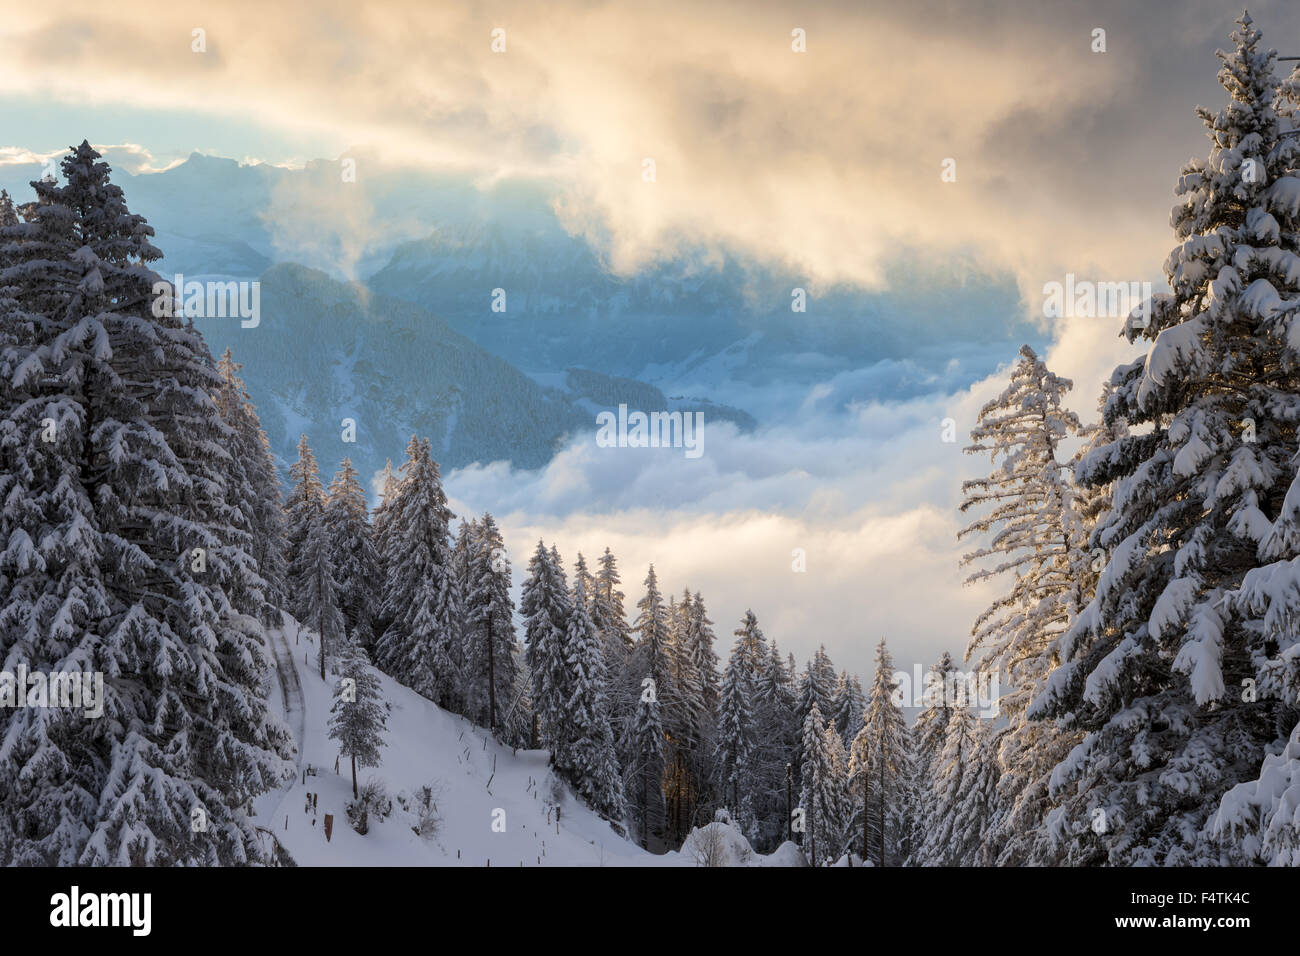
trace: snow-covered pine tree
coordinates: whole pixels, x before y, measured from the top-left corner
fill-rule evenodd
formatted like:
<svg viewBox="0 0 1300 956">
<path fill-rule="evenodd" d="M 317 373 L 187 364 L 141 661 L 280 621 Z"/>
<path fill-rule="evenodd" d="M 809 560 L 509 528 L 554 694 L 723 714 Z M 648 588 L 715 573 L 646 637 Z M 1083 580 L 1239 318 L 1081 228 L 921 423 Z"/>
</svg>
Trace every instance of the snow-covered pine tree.
<svg viewBox="0 0 1300 956">
<path fill-rule="evenodd" d="M 794 755 L 801 729 L 796 716 L 796 704 L 792 676 L 775 640 L 768 642 L 766 661 L 759 662 L 754 695 L 755 753 L 753 758 L 755 803 L 758 822 L 758 844 L 765 848 L 772 848 L 788 838 L 790 826 L 787 791 L 793 787 Z"/>
<path fill-rule="evenodd" d="M 983 832 L 979 811 L 982 796 L 989 790 L 987 783 L 995 763 L 982 747 L 982 742 L 992 739 L 990 733 L 981 731 L 978 720 L 970 707 L 958 703 L 950 709 L 942 747 L 933 765 L 934 809 L 921 844 L 914 850 L 913 859 L 918 865 L 955 866 L 972 864 L 978 855 Z"/>
<path fill-rule="evenodd" d="M 1267 754 L 1257 778 L 1237 784 L 1225 794 L 1207 828 L 1210 834 L 1221 842 L 1234 861 L 1275 866 L 1300 866 L 1300 725 L 1298 723 L 1281 754 Z"/>
<path fill-rule="evenodd" d="M 623 784 L 612 732 L 606 711 L 604 689 L 605 684 L 603 647 L 589 613 L 590 602 L 587 591 L 590 577 L 580 559 L 580 571 L 575 575 L 563 656 L 567 672 L 565 682 L 568 696 L 563 727 L 567 743 L 563 749 L 566 761 L 556 769 L 572 783 L 577 793 L 602 817 L 618 823 L 626 813 Z"/>
<path fill-rule="evenodd" d="M 673 701 L 667 711 L 672 717 L 672 723 L 665 727 L 668 746 L 668 764 L 665 785 L 669 816 L 678 844 L 684 839 L 694 816 L 699 796 L 700 776 L 697 771 L 697 756 L 701 751 L 705 716 L 700 679 L 694 665 L 691 630 L 694 613 L 691 594 L 687 587 L 680 604 L 669 600 L 669 637 L 667 646 Z"/>
<path fill-rule="evenodd" d="M 1225 794 L 1207 826 L 1208 833 L 1221 844 L 1230 862 L 1300 867 L 1300 652 L 1295 623 L 1300 602 L 1300 502 L 1300 472 L 1292 480 L 1275 523 L 1258 550 L 1262 566 L 1247 572 L 1240 587 L 1227 597 L 1230 607 L 1248 620 L 1261 622 L 1266 641 L 1262 652 L 1253 654 L 1255 698 L 1272 697 L 1279 705 L 1278 740 L 1266 746 L 1266 754 L 1257 776 L 1235 785 Z M 1300 106 L 1300 71 L 1295 71 L 1279 85 L 1280 99 L 1274 106 L 1294 130 Z M 1280 197 L 1300 191 L 1294 157 L 1287 164 L 1291 171 L 1271 188 Z M 1294 151 L 1294 137 L 1285 137 L 1279 151 Z"/>
<path fill-rule="evenodd" d="M 575 561 L 574 578 L 571 588 L 572 593 L 576 595 L 580 589 L 584 594 L 586 607 L 589 616 L 594 615 L 596 600 L 596 593 L 598 586 L 595 576 L 591 574 L 584 556 L 580 551 Z"/>
<path fill-rule="evenodd" d="M 11 198 L 6 190 L 0 189 L 0 229 L 18 224 L 20 221 Z"/>
<path fill-rule="evenodd" d="M 650 836 L 662 832 L 665 808 L 661 783 L 664 772 L 665 754 L 663 721 L 659 696 L 654 683 L 648 678 L 639 697 L 623 743 L 625 791 L 632 796 L 629 806 L 642 847 L 648 849 Z"/>
<path fill-rule="evenodd" d="M 815 702 L 821 713 L 833 715 L 835 708 L 834 694 L 836 674 L 823 645 L 820 645 L 813 657 L 807 661 L 804 672 L 799 679 L 796 707 L 796 718 L 801 728 L 806 721 L 807 715 Z M 793 761 L 796 774 L 801 773 L 803 745 L 802 730 L 797 741 Z"/>
<path fill-rule="evenodd" d="M 858 834 L 866 832 L 863 859 L 874 857 L 879 867 L 903 861 L 910 836 L 911 785 L 914 779 L 914 757 L 912 736 L 901 709 L 895 701 L 898 688 L 892 659 L 883 637 L 877 647 L 875 677 L 860 729 L 853 742 L 853 765 L 857 778 L 851 782 L 856 800 L 854 817 Z"/>
<path fill-rule="evenodd" d="M 712 628 L 713 622 L 709 619 L 700 592 L 696 591 L 694 595 L 689 635 L 690 651 L 692 663 L 699 680 L 701 701 L 706 714 L 716 714 L 720 688 L 719 657 L 714 649 L 715 635 Z"/>
<path fill-rule="evenodd" d="M 309 446 L 306 435 L 302 433 L 297 447 L 298 459 L 290 468 L 291 487 L 284 504 L 287 607 L 300 621 L 305 617 L 305 594 L 314 568 L 304 560 L 305 544 L 313 526 L 320 521 L 325 506 L 325 491 L 320 479 L 317 461 Z"/>
<path fill-rule="evenodd" d="M 754 665 L 748 660 L 749 645 L 743 636 L 737 636 L 723 674 L 718 709 L 718 723 L 714 754 L 716 785 L 722 801 L 730 810 L 733 819 L 744 833 L 752 836 L 755 832 L 753 802 L 753 760 L 757 739 L 754 715 Z"/>
<path fill-rule="evenodd" d="M 1007 722 L 998 734 L 999 796 L 989 834 L 1007 864 L 1032 862 L 1043 833 L 1042 822 L 1051 805 L 1047 781 L 1053 769 L 1078 741 L 1078 735 L 1026 717 L 1026 708 L 1057 664 L 1053 641 L 1073 622 L 1082 606 L 1090 559 L 1082 527 L 1074 506 L 1074 490 L 1056 456 L 1059 443 L 1078 434 L 1081 422 L 1061 403 L 1073 384 L 1051 372 L 1027 344 L 1011 371 L 1009 386 L 980 409 L 967 454 L 988 455 L 994 467 L 989 476 L 964 482 L 961 510 L 988 509 L 958 534 L 959 539 L 979 535 L 986 543 L 964 556 L 961 563 L 977 567 L 966 583 L 1007 580 L 1008 590 L 975 620 L 967 652 L 982 680 L 1010 686 L 999 697 L 999 708 Z"/>
<path fill-rule="evenodd" d="M 432 458 L 430 441 L 411 436 L 401 480 L 386 508 L 382 563 L 386 571 L 380 615 L 390 622 L 376 644 L 376 662 L 383 671 L 447 709 L 454 708 L 460 701 L 461 678 L 452 655 L 461 633 L 462 602 L 453 569 L 449 528 L 453 516 L 448 507 L 437 463 Z"/>
<path fill-rule="evenodd" d="M 619 588 L 620 580 L 615 557 L 607 546 L 600 560 L 591 597 L 591 616 L 601 638 L 605 655 L 607 688 L 607 703 L 610 718 L 617 740 L 622 740 L 634 709 L 639 691 L 629 670 L 629 659 L 633 646 L 624 608 L 624 594 Z"/>
<path fill-rule="evenodd" d="M 380 680 L 372 669 L 364 648 L 350 635 L 343 641 L 339 657 L 338 676 L 328 728 L 329 738 L 338 741 L 340 755 L 350 758 L 354 800 L 358 798 L 357 767 L 377 767 L 380 763 L 380 751 L 384 744 L 387 716 L 387 703 L 383 698 Z"/>
<path fill-rule="evenodd" d="M 1083 444 L 1071 459 L 1070 470 L 1074 484 L 1074 510 L 1079 526 L 1079 534 L 1089 552 L 1088 563 L 1077 571 L 1083 575 L 1080 585 L 1081 601 L 1080 610 L 1093 598 L 1100 572 L 1104 566 L 1105 550 L 1091 546 L 1092 534 L 1098 523 L 1111 508 L 1115 482 L 1104 477 L 1101 463 L 1107 452 L 1116 452 L 1129 434 L 1127 423 L 1117 416 L 1107 421 L 1106 410 L 1112 391 L 1111 383 L 1106 382 L 1099 400 L 1098 420 L 1082 430 Z M 1084 483 L 1089 478 L 1093 483 Z"/>
<path fill-rule="evenodd" d="M 1295 705 L 1263 691 L 1273 660 L 1296 644 L 1287 618 L 1264 609 L 1273 571 L 1259 565 L 1296 556 L 1298 543 L 1283 528 L 1296 499 L 1288 493 L 1296 472 L 1296 423 L 1300 418 L 1300 320 L 1296 316 L 1300 228 L 1300 145 L 1281 133 L 1295 122 L 1278 114 L 1272 52 L 1260 47 L 1261 36 L 1244 14 L 1218 74 L 1230 101 L 1221 111 L 1197 110 L 1211 137 L 1210 157 L 1182 168 L 1172 220 L 1178 244 L 1165 262 L 1172 294 L 1156 296 L 1148 315 L 1129 317 L 1124 333 L 1155 340 L 1144 359 L 1115 369 L 1105 419 L 1124 419 L 1135 433 L 1095 450 L 1079 469 L 1087 481 L 1116 480 L 1113 503 L 1092 536 L 1109 557 L 1094 598 L 1058 643 L 1062 663 L 1029 714 L 1055 717 L 1087 734 L 1051 777 L 1052 792 L 1061 804 L 1048 818 L 1064 862 L 1166 865 L 1219 863 L 1226 856 L 1203 832 L 1225 790 L 1255 775 L 1268 749 L 1278 747 L 1295 722 Z"/>
<path fill-rule="evenodd" d="M 301 542 L 295 561 L 295 571 L 299 622 L 319 636 L 318 655 L 319 673 L 322 681 L 326 680 L 327 661 L 334 667 L 347 634 L 345 618 L 339 606 L 338 593 L 331 557 L 333 541 L 323 509 L 311 516 L 306 538 Z"/>
<path fill-rule="evenodd" d="M 960 785 L 951 808 L 951 849 L 952 865 L 967 866 L 993 866 L 996 862 L 996 847 L 989 836 L 997 800 L 999 736 L 994 729 L 992 720 L 971 715 L 970 753 L 962 773 Z"/>
<path fill-rule="evenodd" d="M 852 797 L 849 776 L 849 759 L 842 735 L 832 722 L 828 720 L 825 732 L 827 750 L 830 757 L 831 775 L 829 781 L 830 796 L 833 813 L 826 815 L 827 831 L 826 846 L 832 859 L 838 859 L 841 854 L 849 850 L 853 834 Z"/>
<path fill-rule="evenodd" d="M 957 669 L 949 653 L 945 650 L 936 664 L 931 665 L 922 698 L 923 707 L 912 729 L 916 748 L 916 789 L 915 814 L 912 823 L 914 851 L 908 865 L 924 865 L 927 861 L 920 857 L 925 835 L 930 831 L 939 815 L 939 791 L 938 780 L 939 760 L 947 735 L 947 727 L 956 702 L 953 676 Z"/>
<path fill-rule="evenodd" d="M 239 610 L 262 601 L 245 513 L 230 503 L 236 469 L 227 448 L 234 434 L 215 405 L 222 379 L 194 327 L 166 310 L 173 296 L 154 294 L 152 227 L 128 209 L 99 154 L 84 141 L 61 163 L 66 186 L 49 179 L 33 183 L 38 200 L 25 209 L 26 222 L 5 227 L 2 287 L 9 290 L 3 336 L 6 406 L 0 416 L 5 540 L 0 559 L 0 647 L 7 668 L 104 674 L 104 720 L 87 719 L 81 710 L 5 709 L 0 761 L 0 814 L 19 822 L 3 851 L 9 864 L 235 864 L 262 859 L 258 841 L 244 811 L 252 799 L 291 774 L 289 733 L 267 713 L 262 690 L 270 668 L 261 623 Z"/>
<path fill-rule="evenodd" d="M 661 783 L 665 767 L 672 757 L 667 745 L 669 731 L 680 726 L 679 703 L 673 677 L 671 651 L 671 619 L 668 605 L 661 594 L 655 569 L 651 564 L 645 579 L 646 593 L 637 603 L 638 615 L 632 628 L 637 637 L 627 665 L 627 671 L 636 697 L 631 734 L 625 734 L 625 742 L 635 749 L 623 753 L 624 767 L 658 765 L 660 777 L 655 779 L 655 789 L 660 795 L 646 804 L 653 817 L 661 812 L 657 809 L 664 802 Z M 651 716 L 661 734 L 658 751 L 649 751 L 646 736 Z M 658 834 L 665 823 L 653 818 L 648 825 Z M 653 698 L 653 706 L 646 698 L 648 692 Z"/>
<path fill-rule="evenodd" d="M 386 557 L 393 549 L 390 518 L 400 482 L 400 477 L 393 467 L 391 459 L 387 460 L 377 479 L 381 494 L 380 500 L 373 512 L 371 539 L 380 564 L 380 595 L 372 607 L 373 618 L 372 631 L 376 639 L 386 631 L 392 622 L 386 615 L 382 601 L 382 583 L 387 579 L 387 569 L 384 564 Z"/>
<path fill-rule="evenodd" d="M 244 480 L 231 488 L 234 498 L 245 512 L 250 529 L 252 554 L 264 584 L 264 605 L 260 612 L 266 626 L 280 625 L 279 609 L 287 606 L 286 588 L 285 517 L 282 505 L 282 489 L 270 445 L 244 383 L 238 376 L 241 366 L 234 362 L 230 349 L 226 349 L 217 365 L 222 380 L 215 399 L 224 422 L 233 429 L 230 451 L 232 460 L 240 465 Z"/>
<path fill-rule="evenodd" d="M 462 594 L 467 593 L 469 588 L 469 568 L 471 543 L 476 534 L 476 521 L 472 518 L 466 518 L 460 522 L 455 536 L 453 550 L 453 568 Z"/>
<path fill-rule="evenodd" d="M 469 701 L 470 692 L 467 662 L 472 642 L 466 626 L 464 602 L 471 586 L 469 576 L 472 544 L 478 533 L 477 520 L 469 516 L 461 521 L 454 536 L 451 559 L 456 589 L 462 599 L 462 608 L 459 632 L 452 645 L 452 659 L 461 679 L 459 691 L 461 699 L 460 711 L 468 717 L 475 708 Z"/>
<path fill-rule="evenodd" d="M 701 596 L 697 590 L 689 602 L 690 611 L 685 626 L 685 652 L 689 658 L 693 704 L 692 711 L 693 723 L 689 759 L 689 770 L 693 787 L 693 818 L 712 820 L 711 808 L 717 805 L 713 784 L 716 778 L 713 755 L 715 749 L 720 676 L 718 670 L 718 657 L 713 648 L 715 636 Z"/>
<path fill-rule="evenodd" d="M 748 790 L 744 812 L 746 821 L 752 821 L 749 839 L 763 848 L 769 846 L 777 835 L 787 830 L 784 784 L 784 767 L 790 756 L 784 746 L 786 734 L 771 734 L 772 727 L 764 721 L 771 717 L 771 712 L 765 709 L 760 687 L 765 665 L 769 657 L 769 644 L 752 609 L 747 609 L 737 629 L 733 632 L 746 666 L 752 726 L 752 741 L 747 770 Z"/>
<path fill-rule="evenodd" d="M 656 692 L 664 704 L 668 703 L 672 696 L 670 651 L 671 627 L 668 605 L 663 601 L 654 567 L 650 565 L 645 581 L 646 593 L 637 604 L 639 613 L 633 627 L 637 637 L 634 647 L 635 669 L 638 685 L 648 676 L 654 681 Z"/>
<path fill-rule="evenodd" d="M 824 645 L 820 645 L 813 657 L 806 664 L 804 674 L 800 677 L 797 705 L 797 714 L 801 723 L 806 720 L 807 714 L 815 703 L 823 714 L 835 714 L 835 690 L 837 676 L 828 656 Z"/>
<path fill-rule="evenodd" d="M 839 840 L 844 831 L 843 806 L 843 783 L 839 777 L 829 729 L 838 740 L 832 728 L 823 718 L 815 700 L 803 722 L 803 768 L 799 807 L 803 812 L 803 822 L 807 854 L 810 865 L 819 866 L 826 860 L 837 858 L 842 849 Z"/>
<path fill-rule="evenodd" d="M 620 578 L 617 568 L 617 560 L 607 546 L 601 558 L 592 599 L 592 617 L 606 647 L 607 664 L 622 669 L 623 659 L 633 648 L 624 608 L 624 594 L 619 590 Z"/>
<path fill-rule="evenodd" d="M 465 678 L 467 710 L 472 719 L 485 724 L 495 732 L 498 728 L 498 721 L 512 702 L 518 666 L 517 649 L 513 619 L 514 605 L 510 594 L 511 568 L 500 530 L 491 514 L 486 512 L 474 526 L 474 536 L 469 543 L 468 590 L 465 595 Z"/>
<path fill-rule="evenodd" d="M 324 517 L 330 540 L 330 556 L 336 588 L 337 602 L 344 618 L 346 631 L 364 649 L 372 647 L 374 642 L 373 625 L 376 583 L 380 580 L 380 560 L 373 541 L 366 496 L 350 458 L 345 458 L 329 487 L 324 508 Z"/>
<path fill-rule="evenodd" d="M 564 749 L 568 739 L 564 727 L 569 694 L 566 643 L 572 602 L 561 569 L 540 539 L 530 562 L 521 595 L 521 613 L 525 622 L 526 657 L 531 680 L 531 702 L 543 742 L 550 748 L 552 761 L 558 766 L 566 766 L 570 763 Z"/>
<path fill-rule="evenodd" d="M 865 707 L 865 694 L 856 675 L 851 675 L 843 669 L 838 677 L 833 698 L 833 724 L 846 742 L 851 742 L 862 722 L 862 714 Z"/>
<path fill-rule="evenodd" d="M 326 680 L 326 664 L 340 648 L 345 632 L 345 620 L 339 606 L 338 590 L 332 563 L 333 541 L 326 519 L 324 490 L 320 482 L 316 460 L 308 445 L 306 436 L 302 434 L 298 446 L 299 459 L 290 469 L 294 484 L 286 503 L 288 555 L 287 583 L 292 611 L 296 619 L 319 637 L 318 662 L 321 680 Z"/>
</svg>

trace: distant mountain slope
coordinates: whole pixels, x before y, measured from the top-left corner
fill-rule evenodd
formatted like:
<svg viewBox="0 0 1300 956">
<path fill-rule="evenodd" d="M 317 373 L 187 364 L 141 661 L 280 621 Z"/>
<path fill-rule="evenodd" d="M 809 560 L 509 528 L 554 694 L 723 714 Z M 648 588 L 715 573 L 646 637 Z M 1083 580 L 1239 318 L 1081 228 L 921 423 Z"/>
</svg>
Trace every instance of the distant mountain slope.
<svg viewBox="0 0 1300 956">
<path fill-rule="evenodd" d="M 685 412 L 702 411 L 709 421 L 731 421 L 743 431 L 753 431 L 758 424 L 752 416 L 743 410 L 708 400 L 683 396 L 666 396 L 658 387 L 637 380 L 616 376 L 610 376 L 588 369 L 570 368 L 565 370 L 564 383 L 570 395 L 585 401 L 596 409 L 612 409 L 625 403 L 629 408 L 648 412 L 660 410 L 675 410 Z"/>
<path fill-rule="evenodd" d="M 958 279 L 950 272 L 928 271 L 923 267 L 895 269 L 889 293 L 845 287 L 812 289 L 805 278 L 734 256 L 684 250 L 679 258 L 655 265 L 629 278 L 612 275 L 586 240 L 568 235 L 557 225 L 516 224 L 505 219 L 470 223 L 438 223 L 432 236 L 398 245 L 389 263 L 365 281 L 377 291 L 423 305 L 487 349 L 530 371 L 578 366 L 649 381 L 714 381 L 720 369 L 736 379 L 758 383 L 776 380 L 811 382 L 831 374 L 891 359 L 944 362 L 925 353 L 937 342 L 1014 343 L 1030 333 L 1012 283 L 978 276 Z M 506 312 L 491 311 L 493 289 L 505 290 Z M 792 292 L 804 288 L 806 311 L 792 311 Z"/>
<path fill-rule="evenodd" d="M 346 454 L 367 478 L 390 456 L 398 460 L 412 432 L 430 437 L 443 468 L 459 467 L 477 461 L 509 460 L 519 468 L 537 468 L 548 462 L 559 439 L 578 427 L 594 427 L 592 420 L 558 391 L 542 387 L 502 359 L 488 353 L 436 317 L 411 304 L 379 296 L 360 284 L 337 282 L 318 270 L 282 263 L 261 276 L 261 320 L 256 328 L 241 328 L 237 319 L 220 318 L 196 320 L 215 355 L 229 346 L 240 364 L 274 450 L 286 462 L 292 462 L 299 433 L 306 433 L 327 477 Z M 356 420 L 356 443 L 342 441 L 342 421 L 347 417 Z"/>
</svg>

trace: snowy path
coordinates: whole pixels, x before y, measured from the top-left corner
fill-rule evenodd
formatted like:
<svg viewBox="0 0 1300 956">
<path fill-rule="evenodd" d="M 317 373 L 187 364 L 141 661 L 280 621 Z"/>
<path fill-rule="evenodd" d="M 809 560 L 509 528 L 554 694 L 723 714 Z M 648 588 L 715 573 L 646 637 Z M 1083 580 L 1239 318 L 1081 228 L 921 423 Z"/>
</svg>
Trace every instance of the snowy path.
<svg viewBox="0 0 1300 956">
<path fill-rule="evenodd" d="M 283 627 L 268 630 L 269 644 L 276 664 L 277 678 L 281 693 L 282 720 L 290 730 L 294 737 L 296 773 L 280 790 L 264 796 L 259 802 L 259 818 L 264 818 L 264 824 L 274 831 L 276 819 L 283 821 L 287 814 L 288 801 L 302 772 L 304 743 L 306 738 L 306 704 L 298 670 L 293 659 L 293 651 L 289 641 L 289 632 L 297 633 L 297 624 L 286 615 Z"/>
<path fill-rule="evenodd" d="M 277 675 L 281 689 L 286 721 L 292 730 L 297 744 L 296 762 L 300 771 L 302 763 L 302 748 L 306 732 L 306 708 L 302 687 L 297 668 L 293 660 L 293 652 L 288 641 L 288 628 L 280 628 L 271 632 L 271 643 L 277 666 Z"/>
</svg>

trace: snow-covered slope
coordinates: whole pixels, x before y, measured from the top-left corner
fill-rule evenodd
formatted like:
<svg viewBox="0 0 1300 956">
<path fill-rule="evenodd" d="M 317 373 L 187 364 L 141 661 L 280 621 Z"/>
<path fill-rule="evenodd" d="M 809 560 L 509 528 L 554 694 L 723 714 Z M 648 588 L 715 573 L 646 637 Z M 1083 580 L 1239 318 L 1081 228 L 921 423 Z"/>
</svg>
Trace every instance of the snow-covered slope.
<svg viewBox="0 0 1300 956">
<path fill-rule="evenodd" d="M 381 767 L 358 770 L 359 785 L 372 778 L 383 781 L 394 804 L 390 817 L 378 822 L 372 816 L 364 837 L 350 827 L 345 809 L 352 798 L 350 767 L 343 759 L 335 772 L 336 744 L 326 736 L 334 677 L 324 683 L 316 669 L 317 637 L 286 616 L 286 627 L 270 632 L 280 686 L 271 696 L 273 709 L 299 738 L 299 773 L 290 787 L 264 795 L 255 807 L 258 825 L 270 829 L 299 865 L 312 866 L 539 866 L 702 865 L 690 839 L 679 854 L 652 855 L 623 837 L 572 795 L 548 770 L 545 750 L 513 752 L 495 741 L 487 730 L 449 713 L 380 672 L 384 695 L 391 705 Z M 698 833 L 716 830 L 727 848 L 723 865 L 799 865 L 803 859 L 791 844 L 766 857 L 754 854 L 740 833 L 725 824 L 713 824 Z M 440 823 L 428 840 L 416 834 L 415 793 L 424 784 L 435 788 Z M 332 838 L 326 842 L 324 815 L 333 814 Z M 317 794 L 314 813 L 307 810 L 307 793 Z"/>
</svg>

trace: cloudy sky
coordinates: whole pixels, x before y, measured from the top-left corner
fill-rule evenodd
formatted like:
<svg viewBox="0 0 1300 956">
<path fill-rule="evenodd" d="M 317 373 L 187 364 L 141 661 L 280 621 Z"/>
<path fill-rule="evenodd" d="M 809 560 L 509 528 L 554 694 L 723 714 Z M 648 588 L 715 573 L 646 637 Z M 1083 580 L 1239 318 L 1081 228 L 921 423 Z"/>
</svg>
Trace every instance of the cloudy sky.
<svg viewBox="0 0 1300 956">
<path fill-rule="evenodd" d="M 1174 179 L 1182 163 L 1207 149 L 1194 107 L 1222 105 L 1215 58 L 1241 9 L 1211 0 L 1051 2 L 769 3 L 757 2 L 341 3 L 50 2 L 10 6 L 0 24 L 0 163 L 32 161 L 87 138 L 132 173 L 163 169 L 194 152 L 286 165 L 353 155 L 364 177 L 367 163 L 451 170 L 483 185 L 521 177 L 553 185 L 564 225 L 599 248 L 613 270 L 632 273 L 682 247 L 719 247 L 795 268 L 815 285 L 840 281 L 880 289 L 901 248 L 939 268 L 955 261 L 1016 283 L 1026 315 L 1041 317 L 1042 284 L 1071 274 L 1096 280 L 1161 281 Z M 988 595 L 959 588 L 956 483 L 973 466 L 939 436 L 941 418 L 953 417 L 964 432 L 997 382 L 947 383 L 928 396 L 861 405 L 832 425 L 816 412 L 828 384 L 754 399 L 785 410 L 754 436 L 711 431 L 704 463 L 689 475 L 665 459 L 613 460 L 578 442 L 541 473 L 519 474 L 498 463 L 453 476 L 457 497 L 504 514 L 517 535 L 557 537 L 565 554 L 611 545 L 625 560 L 628 593 L 636 593 L 645 561 L 656 560 L 670 586 L 703 589 L 723 636 L 750 603 L 773 636 L 802 656 L 823 639 L 837 659 L 867 674 L 870 642 L 888 635 L 905 662 L 962 647 L 970 619 Z M 1112 320 L 1080 319 L 1045 324 L 1051 366 L 1076 380 L 1075 405 L 1091 417 L 1100 380 L 1124 352 Z M 1286 55 L 1300 55 L 1300 4 L 1270 1 L 1249 8 L 1267 43 Z M 807 550 L 808 573 L 790 572 L 790 551 Z M 645 159 L 655 161 L 655 188 L 641 181 Z M 493 30 L 504 30 L 505 52 L 493 52 Z M 806 53 L 792 50 L 793 31 L 803 31 Z"/>
</svg>

